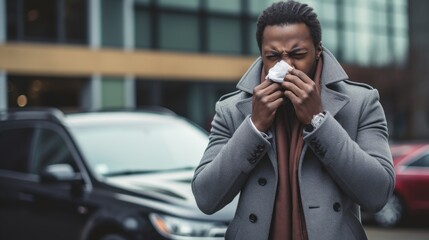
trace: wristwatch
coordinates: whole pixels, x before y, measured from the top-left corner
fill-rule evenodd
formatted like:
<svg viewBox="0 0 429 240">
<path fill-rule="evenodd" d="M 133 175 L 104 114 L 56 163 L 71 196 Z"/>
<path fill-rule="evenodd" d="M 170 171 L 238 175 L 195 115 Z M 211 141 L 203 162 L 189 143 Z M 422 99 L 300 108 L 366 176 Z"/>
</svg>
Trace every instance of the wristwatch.
<svg viewBox="0 0 429 240">
<path fill-rule="evenodd" d="M 325 116 L 325 113 L 323 112 L 320 113 L 315 115 L 314 114 L 312 119 L 310 123 L 305 127 L 305 129 L 307 132 L 311 132 L 315 129 L 320 126 Z"/>
<path fill-rule="evenodd" d="M 314 115 L 313 116 L 313 117 L 311 121 L 311 125 L 314 127 L 312 128 L 316 128 L 320 126 L 325 116 L 324 112 L 321 112 L 321 113 Z"/>
</svg>

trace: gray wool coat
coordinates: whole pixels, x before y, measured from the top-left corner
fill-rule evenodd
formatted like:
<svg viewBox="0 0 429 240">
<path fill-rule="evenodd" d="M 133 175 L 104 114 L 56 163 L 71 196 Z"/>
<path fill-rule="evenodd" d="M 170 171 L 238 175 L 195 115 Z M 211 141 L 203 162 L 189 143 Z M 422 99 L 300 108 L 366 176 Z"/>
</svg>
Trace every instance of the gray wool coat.
<svg viewBox="0 0 429 240">
<path fill-rule="evenodd" d="M 378 92 L 370 86 L 349 81 L 345 72 L 331 53 L 325 48 L 323 54 L 324 63 L 321 78 L 321 97 L 326 116 L 319 127 L 310 132 L 303 131 L 304 145 L 299 164 L 299 181 L 301 198 L 309 239 L 330 240 L 367 239 L 360 220 L 360 206 L 368 211 L 377 211 L 384 206 L 393 190 L 394 184 L 394 171 L 388 143 L 388 134 L 386 121 L 383 109 L 379 102 Z M 237 85 L 238 91 L 224 96 L 216 103 L 216 113 L 213 120 L 209 144 L 194 175 L 192 187 L 197 204 L 204 213 L 211 214 L 221 209 L 239 195 L 239 199 L 235 216 L 227 230 L 226 239 L 261 240 L 268 239 L 276 195 L 278 174 L 275 140 L 275 136 L 266 139 L 252 127 L 250 120 L 252 105 L 252 95 L 254 87 L 259 84 L 262 64 L 260 57 L 251 66 Z"/>
</svg>

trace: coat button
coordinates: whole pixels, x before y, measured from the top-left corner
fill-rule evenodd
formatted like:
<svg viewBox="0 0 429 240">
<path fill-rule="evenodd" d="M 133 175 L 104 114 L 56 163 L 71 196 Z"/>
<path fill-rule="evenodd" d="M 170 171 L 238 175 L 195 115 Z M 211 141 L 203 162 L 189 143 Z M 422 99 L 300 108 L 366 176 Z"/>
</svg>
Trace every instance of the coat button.
<svg viewBox="0 0 429 240">
<path fill-rule="evenodd" d="M 339 212 L 341 211 L 341 204 L 339 202 L 335 202 L 333 206 L 334 211 Z"/>
<path fill-rule="evenodd" d="M 259 178 L 258 180 L 258 184 L 261 186 L 265 186 L 267 184 L 267 180 L 264 178 Z"/>
<path fill-rule="evenodd" d="M 257 221 L 257 216 L 254 214 L 250 214 L 249 217 L 249 221 L 252 223 L 256 223 Z"/>
</svg>

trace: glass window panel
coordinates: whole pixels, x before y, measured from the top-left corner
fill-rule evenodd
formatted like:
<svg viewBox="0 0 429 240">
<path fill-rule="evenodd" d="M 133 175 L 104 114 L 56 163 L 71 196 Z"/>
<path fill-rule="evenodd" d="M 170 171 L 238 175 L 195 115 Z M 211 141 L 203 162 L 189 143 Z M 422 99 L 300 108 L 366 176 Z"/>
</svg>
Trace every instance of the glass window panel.
<svg viewBox="0 0 429 240">
<path fill-rule="evenodd" d="M 159 5 L 162 7 L 172 7 L 177 8 L 194 9 L 194 10 L 198 9 L 199 5 L 199 0 L 162 0 L 158 0 Z"/>
<path fill-rule="evenodd" d="M 0 156 L 2 156 L 2 160 L 0 162 L 0 170 L 3 170 L 19 172 L 27 172 L 29 164 L 32 140 L 34 135 L 34 128 L 18 128 L 14 129 L 0 129 Z"/>
<path fill-rule="evenodd" d="M 105 108 L 111 108 L 122 107 L 125 105 L 124 100 L 125 102 L 124 91 L 124 80 L 118 77 L 103 77 L 102 86 L 102 107 Z"/>
<path fill-rule="evenodd" d="M 29 173 L 39 175 L 48 165 L 57 164 L 68 164 L 72 167 L 74 171 L 77 171 L 77 166 L 70 150 L 68 146 L 60 134 L 54 131 L 48 129 L 38 128 L 32 152 L 33 154 L 29 168 Z"/>
<path fill-rule="evenodd" d="M 336 10 L 336 4 L 330 3 L 321 3 L 321 7 L 319 12 L 318 10 L 319 21 L 320 20 L 324 22 L 331 21 L 336 21 L 337 17 Z"/>
<path fill-rule="evenodd" d="M 197 51 L 199 50 L 198 20 L 197 16 L 189 15 L 178 14 L 168 13 L 160 13 L 160 48 L 165 49 L 174 50 Z"/>
<path fill-rule="evenodd" d="M 249 33 L 248 37 L 250 49 L 250 54 L 255 55 L 260 55 L 260 53 L 256 38 L 256 20 L 252 21 L 250 21 L 248 22 L 249 28 Z"/>
<path fill-rule="evenodd" d="M 370 64 L 374 66 L 381 66 L 389 63 L 392 59 L 390 59 L 389 54 L 390 56 L 390 52 L 388 48 L 389 45 L 387 36 L 383 34 L 378 33 L 372 35 L 372 41 L 369 43 L 371 44 L 370 51 L 371 59 Z"/>
<path fill-rule="evenodd" d="M 103 0 L 102 3 L 102 34 L 102 45 L 110 47 L 123 47 L 123 5 L 122 1 L 112 0 Z"/>
<path fill-rule="evenodd" d="M 387 23 L 387 13 L 384 11 L 375 11 L 374 14 L 376 21 L 374 21 L 374 23 L 375 25 L 383 28 L 387 28 L 388 24 Z"/>
<path fill-rule="evenodd" d="M 393 18 L 394 24 L 391 25 L 396 28 L 408 29 L 408 19 L 407 15 L 406 15 L 395 13 L 394 15 L 393 13 Z"/>
<path fill-rule="evenodd" d="M 356 58 L 357 62 L 361 65 L 369 65 L 371 60 L 370 57 L 369 50 L 370 52 L 371 35 L 369 32 L 359 32 L 356 37 Z"/>
<path fill-rule="evenodd" d="M 65 5 L 64 7 L 65 15 L 65 37 L 66 42 L 73 43 L 86 43 L 88 38 L 87 37 L 87 28 L 88 24 L 87 15 L 87 5 L 88 7 L 87 1 L 81 0 L 71 0 L 67 1 L 64 1 Z"/>
<path fill-rule="evenodd" d="M 407 14 L 408 8 L 407 3 L 409 3 L 405 0 L 394 0 L 392 4 L 393 4 L 394 11 L 398 13 L 400 13 Z"/>
<path fill-rule="evenodd" d="M 22 18 L 23 24 L 24 37 L 26 40 L 37 41 L 44 41 L 53 42 L 56 40 L 57 32 L 56 24 L 57 22 L 57 7 L 58 1 L 50 0 L 44 1 L 23 1 L 24 7 L 22 15 L 23 19 Z"/>
<path fill-rule="evenodd" d="M 344 22 L 346 22 L 346 27 L 351 26 L 353 26 L 356 21 L 357 21 L 356 14 L 356 8 L 352 5 L 351 5 L 348 4 L 343 7 L 344 13 Z"/>
<path fill-rule="evenodd" d="M 408 166 L 410 167 L 419 167 L 428 168 L 429 166 L 429 154 L 427 154 L 421 157 L 417 160 L 413 162 Z"/>
<path fill-rule="evenodd" d="M 322 45 L 328 48 L 334 55 L 337 53 L 338 43 L 337 29 L 333 28 L 325 28 L 323 29 L 322 30 Z"/>
<path fill-rule="evenodd" d="M 356 18 L 359 20 L 355 22 L 358 29 L 358 31 L 365 31 L 370 28 L 374 20 L 373 13 L 371 10 L 361 7 L 360 8 L 356 8 Z"/>
<path fill-rule="evenodd" d="M 344 33 L 344 37 L 345 49 L 343 49 L 343 54 L 345 61 L 350 63 L 354 63 L 356 59 L 356 41 L 357 41 L 355 32 L 350 30 L 345 30 Z"/>
<path fill-rule="evenodd" d="M 235 1 L 227 0 L 207 0 L 207 6 L 209 11 L 227 13 L 240 13 L 241 10 L 240 1 L 236 0 Z"/>
<path fill-rule="evenodd" d="M 259 16 L 265 8 L 266 8 L 271 5 L 273 1 L 269 0 L 249 0 L 248 5 L 249 3 L 249 13 L 254 16 Z"/>
<path fill-rule="evenodd" d="M 386 0 L 377 0 L 375 1 L 371 1 L 370 4 L 371 5 L 373 9 L 380 8 L 384 8 L 386 5 Z M 392 0 L 388 0 L 390 1 Z"/>
<path fill-rule="evenodd" d="M 148 5 L 149 4 L 151 0 L 135 0 L 135 1 L 137 4 Z"/>
<path fill-rule="evenodd" d="M 407 62 L 408 54 L 408 38 L 405 36 L 395 36 L 394 39 L 394 57 L 396 61 L 397 64 L 402 65 L 406 63 Z"/>
<path fill-rule="evenodd" d="M 208 28 L 209 50 L 210 52 L 227 53 L 241 53 L 241 36 L 240 23 L 239 19 L 233 19 L 217 18 L 213 17 L 208 20 Z"/>
<path fill-rule="evenodd" d="M 150 48 L 150 43 L 151 35 L 150 37 L 151 29 L 150 19 L 149 12 L 147 11 L 140 10 L 135 12 L 135 44 L 136 48 Z"/>
<path fill-rule="evenodd" d="M 354 0 L 343 0 L 343 2 L 345 5 L 354 6 L 356 5 L 354 4 L 358 1 Z"/>
</svg>

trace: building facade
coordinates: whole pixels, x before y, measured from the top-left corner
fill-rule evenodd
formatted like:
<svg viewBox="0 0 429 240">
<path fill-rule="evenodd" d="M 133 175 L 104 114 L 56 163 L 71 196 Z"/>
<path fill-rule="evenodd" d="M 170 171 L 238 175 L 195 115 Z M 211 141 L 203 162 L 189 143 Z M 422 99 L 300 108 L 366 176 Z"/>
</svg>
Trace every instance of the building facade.
<svg viewBox="0 0 429 240">
<path fill-rule="evenodd" d="M 36 106 L 54 106 L 66 111 L 95 110 L 109 108 L 156 106 L 164 106 L 208 129 L 213 115 L 215 103 L 220 96 L 234 90 L 237 82 L 259 53 L 255 38 L 256 20 L 261 11 L 274 0 L 42 0 L 0 0 L 0 108 Z M 369 83 L 379 89 L 388 119 L 391 136 L 398 139 L 421 137 L 421 130 L 415 131 L 415 124 L 428 120 L 428 110 L 421 104 L 417 106 L 418 114 L 413 113 L 414 100 L 402 92 L 411 85 L 405 83 L 410 74 L 410 52 L 413 42 L 410 32 L 409 6 L 414 6 L 406 0 L 307 0 L 308 4 L 314 8 L 322 23 L 322 43 L 337 56 L 352 80 Z"/>
</svg>

